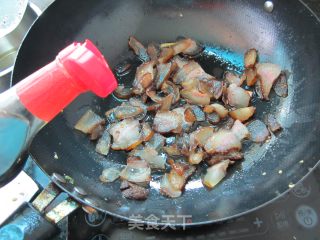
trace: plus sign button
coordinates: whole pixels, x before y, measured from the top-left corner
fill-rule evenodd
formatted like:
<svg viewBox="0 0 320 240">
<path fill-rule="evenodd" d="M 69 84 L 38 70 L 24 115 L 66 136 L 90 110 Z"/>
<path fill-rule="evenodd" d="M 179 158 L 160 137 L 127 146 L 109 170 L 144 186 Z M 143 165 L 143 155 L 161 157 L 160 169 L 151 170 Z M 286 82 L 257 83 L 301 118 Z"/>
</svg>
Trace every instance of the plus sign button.
<svg viewBox="0 0 320 240">
<path fill-rule="evenodd" d="M 256 217 L 254 222 L 253 220 L 253 224 L 256 225 L 257 228 L 259 228 L 263 225 L 263 221 L 261 220 L 257 217 Z"/>
</svg>

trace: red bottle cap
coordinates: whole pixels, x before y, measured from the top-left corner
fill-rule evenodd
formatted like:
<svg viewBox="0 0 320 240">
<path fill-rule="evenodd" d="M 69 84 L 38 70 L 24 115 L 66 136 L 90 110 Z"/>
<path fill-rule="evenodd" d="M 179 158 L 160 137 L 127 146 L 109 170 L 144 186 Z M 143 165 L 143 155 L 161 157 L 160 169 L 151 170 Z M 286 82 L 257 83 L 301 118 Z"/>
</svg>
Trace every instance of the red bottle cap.
<svg viewBox="0 0 320 240">
<path fill-rule="evenodd" d="M 91 41 L 87 40 L 83 43 L 73 43 L 61 51 L 57 56 L 55 60 L 32 74 L 18 83 L 15 87 L 20 100 L 25 107 L 35 116 L 47 122 L 54 118 L 58 113 L 80 94 L 87 91 L 91 91 L 101 97 L 106 97 L 117 88 L 117 81 L 103 56 Z"/>
</svg>

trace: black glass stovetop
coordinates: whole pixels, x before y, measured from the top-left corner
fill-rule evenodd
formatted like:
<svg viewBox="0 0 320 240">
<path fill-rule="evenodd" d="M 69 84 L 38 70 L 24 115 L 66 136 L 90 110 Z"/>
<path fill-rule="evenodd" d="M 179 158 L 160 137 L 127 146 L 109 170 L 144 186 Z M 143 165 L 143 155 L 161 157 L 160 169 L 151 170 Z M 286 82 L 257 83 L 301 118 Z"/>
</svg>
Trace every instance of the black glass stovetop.
<svg viewBox="0 0 320 240">
<path fill-rule="evenodd" d="M 62 233 L 53 240 L 98 240 L 113 239 L 117 240 L 166 239 L 188 240 L 195 239 L 199 240 L 212 239 L 223 240 L 231 239 L 266 240 L 285 240 L 289 239 L 296 240 L 320 240 L 320 165 L 316 170 L 311 173 L 303 182 L 293 187 L 291 191 L 272 203 L 244 216 L 222 223 L 209 225 L 187 229 L 177 229 L 171 226 L 160 227 L 156 225 L 149 226 L 145 226 L 136 222 L 127 222 L 114 218 L 102 213 L 92 214 L 88 214 L 81 209 L 79 209 L 64 220 L 59 225 Z M 49 180 L 43 172 L 29 159 L 25 169 L 27 173 L 37 181 L 40 185 L 45 186 L 48 184 Z M 170 221 L 170 214 L 163 217 Z M 186 222 L 190 218 L 186 218 Z"/>
</svg>

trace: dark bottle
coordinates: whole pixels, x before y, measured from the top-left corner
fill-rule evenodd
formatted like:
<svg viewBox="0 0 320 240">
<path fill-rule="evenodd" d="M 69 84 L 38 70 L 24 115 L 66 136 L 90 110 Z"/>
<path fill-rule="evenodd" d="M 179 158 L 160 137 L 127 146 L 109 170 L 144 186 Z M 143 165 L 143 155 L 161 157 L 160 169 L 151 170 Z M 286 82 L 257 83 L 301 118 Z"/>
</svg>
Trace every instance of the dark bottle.
<svg viewBox="0 0 320 240">
<path fill-rule="evenodd" d="M 55 60 L 32 74 L 5 92 L 0 95 L 0 186 L 4 185 L 18 173 L 26 159 L 26 151 L 30 142 L 39 130 L 79 95 L 87 91 L 91 91 L 101 97 L 105 97 L 111 93 L 117 86 L 117 82 L 103 56 L 95 46 L 88 39 L 83 43 L 73 43 L 61 51 L 57 56 Z"/>
</svg>

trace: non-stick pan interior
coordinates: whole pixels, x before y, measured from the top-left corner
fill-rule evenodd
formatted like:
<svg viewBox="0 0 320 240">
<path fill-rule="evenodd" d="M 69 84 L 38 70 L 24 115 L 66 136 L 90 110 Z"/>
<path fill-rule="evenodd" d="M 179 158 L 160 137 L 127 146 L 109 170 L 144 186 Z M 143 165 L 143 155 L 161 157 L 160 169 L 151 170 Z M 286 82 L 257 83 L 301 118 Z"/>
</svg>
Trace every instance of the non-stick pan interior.
<svg viewBox="0 0 320 240">
<path fill-rule="evenodd" d="M 168 199 L 159 194 L 159 174 L 151 182 L 151 193 L 147 201 L 132 201 L 122 197 L 119 188 L 120 182 L 103 184 L 98 180 L 103 168 L 126 163 L 125 153 L 113 152 L 105 158 L 94 151 L 94 145 L 87 137 L 73 129 L 74 124 L 86 110 L 90 108 L 103 115 L 106 110 L 119 104 L 112 95 L 103 100 L 86 93 L 75 100 L 68 108 L 38 134 L 31 147 L 30 152 L 41 167 L 50 175 L 54 172 L 70 176 L 74 181 L 74 185 L 80 186 L 89 194 L 85 196 L 94 200 L 93 205 L 99 209 L 124 218 L 134 218 L 141 214 L 144 219 L 152 214 L 161 219 L 167 214 L 177 216 L 176 223 L 181 223 L 185 215 L 192 216 L 192 224 L 215 222 L 235 216 L 256 208 L 268 202 L 290 188 L 315 166 L 319 158 L 320 83 L 317 79 L 320 75 L 320 55 L 318 49 L 320 37 L 320 26 L 316 18 L 298 1 L 274 1 L 275 7 L 272 13 L 266 12 L 263 8 L 264 1 L 257 0 L 235 1 L 228 0 L 214 1 L 92 1 L 78 0 L 62 1 L 58 0 L 39 18 L 30 31 L 20 49 L 14 70 L 13 83 L 17 82 L 41 66 L 52 60 L 58 51 L 73 41 L 82 41 L 87 38 L 92 40 L 103 53 L 112 67 L 128 59 L 135 61 L 133 53 L 129 52 L 127 42 L 129 35 L 134 35 L 145 44 L 152 41 L 158 42 L 173 41 L 179 36 L 187 36 L 204 43 L 205 49 L 199 59 L 203 67 L 209 74 L 213 74 L 216 68 L 241 70 L 243 53 L 251 47 L 259 50 L 260 60 L 273 62 L 290 72 L 289 83 L 289 96 L 282 100 L 273 93 L 270 102 L 264 103 L 256 102 L 258 109 L 257 118 L 262 119 L 267 111 L 276 115 L 284 129 L 280 134 L 273 136 L 269 142 L 261 145 L 245 143 L 245 159 L 231 168 L 226 179 L 211 191 L 204 188 L 201 182 L 201 169 L 190 180 L 182 197 L 175 199 Z M 120 82 L 129 82 L 133 80 L 132 74 L 119 79 Z M 66 191 L 72 192 L 72 185 L 64 187 Z M 84 201 L 83 197 L 76 195 L 77 200 Z"/>
</svg>

